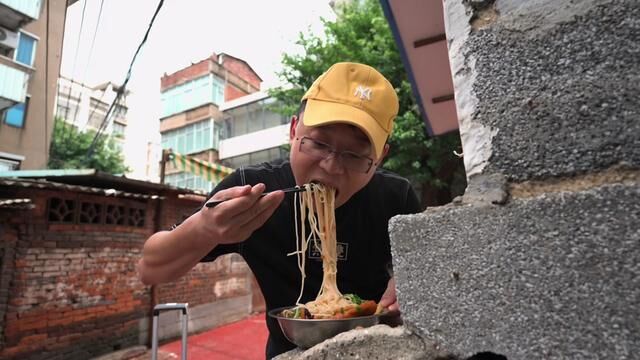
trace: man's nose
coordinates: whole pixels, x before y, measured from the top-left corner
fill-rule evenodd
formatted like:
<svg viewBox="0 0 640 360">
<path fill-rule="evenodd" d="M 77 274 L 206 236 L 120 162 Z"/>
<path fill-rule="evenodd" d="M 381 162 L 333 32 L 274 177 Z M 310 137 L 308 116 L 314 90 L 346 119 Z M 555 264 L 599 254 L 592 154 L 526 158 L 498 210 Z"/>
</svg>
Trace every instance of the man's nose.
<svg viewBox="0 0 640 360">
<path fill-rule="evenodd" d="M 344 173 L 344 169 L 337 152 L 332 152 L 319 163 L 320 167 L 324 170 L 329 174 L 339 175 Z"/>
</svg>

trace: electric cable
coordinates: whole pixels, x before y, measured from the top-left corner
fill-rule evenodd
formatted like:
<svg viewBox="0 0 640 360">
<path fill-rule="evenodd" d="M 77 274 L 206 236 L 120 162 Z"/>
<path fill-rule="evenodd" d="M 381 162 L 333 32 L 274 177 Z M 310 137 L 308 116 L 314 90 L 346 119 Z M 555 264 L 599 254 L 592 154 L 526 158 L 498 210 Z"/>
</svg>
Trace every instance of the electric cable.
<svg viewBox="0 0 640 360">
<path fill-rule="evenodd" d="M 104 0 L 101 0 L 99 11 L 91 43 L 89 53 L 83 74 L 82 78 L 81 78 L 83 82 L 86 81 L 86 76 L 89 65 L 91 61 L 93 51 L 95 43 L 96 37 L 101 19 L 102 12 L 103 10 Z"/>
<path fill-rule="evenodd" d="M 125 90 L 132 73 L 132 68 L 139 53 L 142 47 L 146 42 L 158 14 L 163 5 L 164 0 L 160 0 L 156 9 L 152 17 L 144 36 L 133 57 L 130 64 L 125 78 L 107 112 L 103 120 L 101 125 L 96 133 L 88 150 L 88 158 L 92 157 L 99 138 L 102 132 L 106 127 L 110 115 L 121 96 L 125 93 Z"/>
<path fill-rule="evenodd" d="M 75 74 L 81 39 L 84 23 L 86 10 L 86 6 L 89 0 L 85 0 L 82 9 L 80 26 L 76 43 L 76 47 L 75 51 L 74 58 L 72 65 L 72 69 L 69 88 L 67 93 L 66 102 L 65 112 L 64 117 L 66 125 L 64 124 L 61 132 L 60 139 L 60 143 L 65 143 L 71 131 L 69 127 L 73 127 L 73 123 L 69 123 L 68 115 L 69 115 L 71 93 L 73 89 L 74 81 Z"/>
</svg>

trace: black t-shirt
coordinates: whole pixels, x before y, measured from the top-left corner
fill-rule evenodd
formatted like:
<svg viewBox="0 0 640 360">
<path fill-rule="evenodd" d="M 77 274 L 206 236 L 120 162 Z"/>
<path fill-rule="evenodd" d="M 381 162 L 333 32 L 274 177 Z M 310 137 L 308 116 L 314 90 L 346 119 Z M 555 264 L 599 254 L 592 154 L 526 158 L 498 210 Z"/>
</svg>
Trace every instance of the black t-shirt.
<svg viewBox="0 0 640 360">
<path fill-rule="evenodd" d="M 388 270 L 391 260 L 388 226 L 389 219 L 395 215 L 416 213 L 421 210 L 417 197 L 406 179 L 386 171 L 377 170 L 371 181 L 347 202 L 336 210 L 336 220 L 338 251 L 338 267 L 337 280 L 340 291 L 345 294 L 354 293 L 362 298 L 378 301 L 386 289 L 389 278 Z M 286 194 L 285 198 L 272 217 L 243 243 L 230 245 L 218 245 L 201 261 L 212 261 L 220 255 L 234 252 L 241 254 L 253 272 L 263 293 L 268 311 L 276 308 L 294 305 L 299 295 L 301 283 L 301 277 L 296 255 L 286 256 L 296 250 L 296 238 L 294 220 L 294 195 Z M 224 179 L 213 191 L 211 195 L 223 189 L 246 184 L 265 183 L 266 192 L 296 186 L 289 162 L 279 164 L 265 164 L 239 169 Z M 306 277 L 302 302 L 312 301 L 317 295 L 323 278 L 322 263 L 317 253 L 310 246 L 306 255 Z M 296 347 L 283 336 L 277 322 L 267 316 L 266 322 L 270 333 L 267 348 L 267 359 Z"/>
</svg>

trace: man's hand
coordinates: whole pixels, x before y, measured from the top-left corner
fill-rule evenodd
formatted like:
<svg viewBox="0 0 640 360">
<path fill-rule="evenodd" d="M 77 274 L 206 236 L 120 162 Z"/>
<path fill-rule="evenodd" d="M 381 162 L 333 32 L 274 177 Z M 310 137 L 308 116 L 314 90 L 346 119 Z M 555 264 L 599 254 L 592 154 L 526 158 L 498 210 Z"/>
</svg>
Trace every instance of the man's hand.
<svg viewBox="0 0 640 360">
<path fill-rule="evenodd" d="M 395 281 L 394 277 L 390 277 L 387 288 L 381 298 L 378 305 L 380 309 L 386 309 L 389 315 L 400 315 L 399 305 L 397 299 Z"/>
<path fill-rule="evenodd" d="M 211 200 L 226 200 L 212 208 L 204 206 L 198 215 L 199 230 L 203 238 L 214 244 L 227 244 L 240 242 L 245 240 L 268 220 L 284 198 L 284 193 L 280 191 L 275 191 L 264 196 L 261 196 L 265 189 L 265 184 L 258 184 L 253 186 L 249 185 L 231 188 L 220 191 L 213 196 Z"/>
</svg>

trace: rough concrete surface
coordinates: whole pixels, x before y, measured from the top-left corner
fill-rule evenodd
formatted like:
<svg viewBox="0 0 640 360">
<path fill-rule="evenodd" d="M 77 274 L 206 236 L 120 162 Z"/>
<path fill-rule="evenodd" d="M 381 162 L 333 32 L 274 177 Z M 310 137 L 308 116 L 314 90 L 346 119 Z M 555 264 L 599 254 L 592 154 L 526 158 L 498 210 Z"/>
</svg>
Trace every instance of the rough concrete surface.
<svg viewBox="0 0 640 360">
<path fill-rule="evenodd" d="M 436 348 L 434 343 L 423 339 L 404 327 L 393 328 L 386 325 L 376 325 L 368 328 L 353 330 L 339 334 L 307 350 L 296 349 L 275 357 L 274 360 L 305 360 L 320 359 L 325 360 L 360 359 L 379 360 L 398 359 L 432 360 L 443 354 Z"/>
<path fill-rule="evenodd" d="M 507 356 L 509 360 L 530 359 L 637 359 L 640 346 L 640 248 L 640 186 L 619 184 L 603 186 L 575 193 L 566 192 L 546 194 L 531 198 L 513 200 L 505 205 L 464 205 L 443 207 L 420 214 L 394 217 L 390 223 L 390 232 L 399 299 L 406 324 L 415 327 L 448 350 L 466 356 L 482 351 L 490 351 Z"/>
<path fill-rule="evenodd" d="M 445 2 L 452 69 L 460 118 L 465 162 L 468 170 L 504 174 L 510 180 L 520 181 L 578 174 L 606 168 L 624 161 L 635 167 L 640 167 L 640 60 L 640 0 L 588 0 L 582 1 L 518 0 L 498 1 L 494 3 L 499 15 L 494 23 L 476 31 L 470 31 L 468 24 L 461 23 L 465 11 L 456 0 Z M 483 129 L 481 133 L 465 129 Z"/>
</svg>

